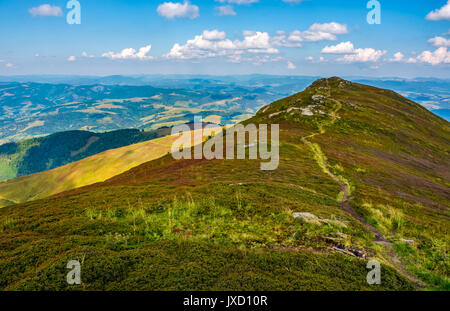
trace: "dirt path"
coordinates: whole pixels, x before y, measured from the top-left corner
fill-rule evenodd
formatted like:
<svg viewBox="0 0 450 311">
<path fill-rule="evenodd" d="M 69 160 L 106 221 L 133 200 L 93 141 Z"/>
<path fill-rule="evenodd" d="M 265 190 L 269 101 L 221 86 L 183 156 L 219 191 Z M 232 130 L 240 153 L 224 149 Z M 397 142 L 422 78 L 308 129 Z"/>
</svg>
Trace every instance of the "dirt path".
<svg viewBox="0 0 450 311">
<path fill-rule="evenodd" d="M 318 144 L 314 143 L 308 140 L 318 135 L 326 134 L 325 125 L 332 125 L 338 117 L 337 114 L 342 107 L 341 102 L 331 98 L 331 89 L 328 85 L 328 81 L 327 80 L 328 92 L 328 100 L 335 102 L 336 107 L 330 114 L 332 120 L 324 124 L 319 124 L 319 131 L 310 135 L 301 138 L 302 141 L 310 148 L 319 167 L 337 183 L 341 190 L 341 196 L 336 199 L 341 204 L 342 210 L 360 222 L 368 231 L 372 232 L 375 236 L 374 242 L 386 246 L 386 255 L 391 265 L 404 276 L 408 279 L 418 288 L 424 288 L 423 284 L 419 281 L 417 277 L 408 272 L 402 263 L 397 259 L 395 251 L 391 242 L 389 242 L 383 234 L 373 226 L 365 221 L 364 218 L 359 215 L 348 202 L 351 198 L 351 191 L 350 182 L 342 176 L 336 176 L 329 168 L 326 157 Z"/>
<path fill-rule="evenodd" d="M 351 206 L 348 202 L 351 199 L 350 194 L 350 183 L 342 176 L 338 177 L 330 170 L 326 159 L 319 145 L 315 144 L 308 140 L 309 139 L 317 135 L 321 135 L 327 133 L 323 124 L 319 124 L 319 131 L 308 136 L 302 137 L 302 141 L 311 149 L 314 154 L 314 157 L 323 171 L 333 179 L 339 186 L 341 190 L 342 197 L 339 201 L 343 210 L 361 223 L 366 229 L 375 234 L 375 238 L 374 242 L 382 244 L 387 244 L 391 245 L 381 232 L 364 220 Z M 325 124 L 326 125 L 334 124 L 338 116 L 337 114 L 342 107 L 341 102 L 331 98 L 331 90 L 328 84 L 328 100 L 332 101 L 336 104 L 336 108 L 330 113 L 331 117 L 331 121 Z"/>
</svg>

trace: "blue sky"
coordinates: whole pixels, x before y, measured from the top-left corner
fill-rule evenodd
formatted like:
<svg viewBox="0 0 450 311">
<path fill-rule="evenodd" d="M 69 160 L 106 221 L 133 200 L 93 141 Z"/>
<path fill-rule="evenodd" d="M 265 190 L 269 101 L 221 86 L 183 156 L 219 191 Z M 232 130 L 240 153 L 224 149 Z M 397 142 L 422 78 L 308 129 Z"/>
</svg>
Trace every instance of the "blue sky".
<svg viewBox="0 0 450 311">
<path fill-rule="evenodd" d="M 448 0 L 417 1 L 397 0 L 381 0 L 381 24 L 368 24 L 366 17 L 370 9 L 366 8 L 368 0 L 333 1 L 329 0 L 177 0 L 78 0 L 81 5 L 81 24 L 68 24 L 66 20 L 68 0 L 0 0 L 0 75 L 33 74 L 80 74 L 87 75 L 181 73 L 186 74 L 246 74 L 253 73 L 307 75 L 338 75 L 422 77 L 450 77 L 450 4 Z"/>
</svg>

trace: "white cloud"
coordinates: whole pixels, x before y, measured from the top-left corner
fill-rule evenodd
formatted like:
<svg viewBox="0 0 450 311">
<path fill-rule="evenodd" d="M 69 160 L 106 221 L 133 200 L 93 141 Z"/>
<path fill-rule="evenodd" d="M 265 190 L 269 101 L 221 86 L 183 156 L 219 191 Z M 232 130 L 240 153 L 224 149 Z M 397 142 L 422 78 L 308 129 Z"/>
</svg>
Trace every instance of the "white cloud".
<svg viewBox="0 0 450 311">
<path fill-rule="evenodd" d="M 258 66 L 259 65 L 266 63 L 273 62 L 277 62 L 283 60 L 283 58 L 279 56 L 275 57 L 274 57 L 270 55 L 251 55 L 253 56 L 246 57 L 242 57 L 240 61 L 241 62 L 248 62 Z"/>
<path fill-rule="evenodd" d="M 305 0 L 283 0 L 283 2 L 289 3 L 293 3 L 297 4 L 302 2 Z"/>
<path fill-rule="evenodd" d="M 231 40 L 226 37 L 226 33 L 218 30 L 205 30 L 202 34 L 194 37 L 194 39 L 189 40 L 183 45 L 176 43 L 165 57 L 172 59 L 189 59 L 226 56 L 230 62 L 240 62 L 243 58 L 244 54 L 272 54 L 276 54 L 280 52 L 272 46 L 269 34 L 265 32 L 251 31 L 243 31 L 243 40 Z M 260 63 L 268 60 L 262 57 L 258 57 Z"/>
<path fill-rule="evenodd" d="M 450 52 L 449 50 L 448 52 L 446 47 L 441 47 L 439 48 L 433 52 L 429 51 L 425 51 L 420 54 L 417 58 L 420 62 L 427 63 L 433 65 L 433 66 L 444 63 L 446 64 L 450 63 Z"/>
<path fill-rule="evenodd" d="M 437 47 L 450 47 L 450 39 L 447 39 L 443 37 L 438 36 L 433 38 L 432 38 L 428 40 L 429 43 Z"/>
<path fill-rule="evenodd" d="M 157 11 L 159 15 L 164 17 L 168 19 L 171 19 L 179 17 L 194 19 L 199 17 L 199 10 L 198 6 L 190 4 L 188 0 L 183 3 L 166 2 L 158 6 Z"/>
<path fill-rule="evenodd" d="M 298 31 L 293 31 L 289 37 L 289 40 L 301 42 L 302 41 L 314 42 L 327 40 L 329 41 L 333 41 L 337 40 L 337 37 L 333 34 L 328 32 L 316 31 L 307 30 L 303 32 L 296 30 Z"/>
<path fill-rule="evenodd" d="M 360 49 L 355 49 L 352 54 L 348 54 L 343 56 L 343 57 L 338 59 L 338 61 L 342 61 L 348 63 L 353 63 L 358 62 L 362 63 L 371 62 L 377 62 L 381 57 L 387 53 L 387 51 L 381 50 L 376 50 L 372 48 L 358 48 Z"/>
<path fill-rule="evenodd" d="M 52 6 L 48 4 L 44 4 L 37 7 L 31 8 L 28 10 L 29 12 L 33 17 L 38 16 L 62 16 L 62 10 L 60 7 L 56 6 Z"/>
<path fill-rule="evenodd" d="M 427 20 L 431 20 L 435 21 L 442 20 L 450 20 L 450 0 L 448 0 L 446 5 L 439 9 L 437 9 L 429 13 L 426 17 Z"/>
<path fill-rule="evenodd" d="M 384 50 L 376 50 L 372 48 L 361 48 L 355 49 L 353 43 L 349 41 L 343 42 L 333 46 L 327 46 L 322 49 L 321 53 L 330 54 L 346 54 L 342 57 L 336 60 L 348 63 L 354 63 L 358 62 L 360 63 L 373 62 L 377 62 L 381 57 L 388 52 Z M 399 53 L 402 55 L 397 55 L 397 57 L 402 57 L 403 59 L 403 54 Z"/>
<path fill-rule="evenodd" d="M 307 30 L 303 31 L 297 30 L 292 31 L 289 35 L 282 31 L 277 32 L 277 36 L 272 38 L 273 45 L 277 46 L 292 47 L 300 47 L 302 46 L 301 42 L 314 42 L 327 40 L 332 41 L 338 40 L 336 35 L 340 34 L 344 34 L 348 33 L 347 26 L 345 25 L 334 22 L 330 23 L 320 24 L 316 23 L 310 26 Z"/>
<path fill-rule="evenodd" d="M 148 46 L 141 47 L 138 52 L 135 49 L 131 48 L 126 48 L 121 51 L 121 52 L 117 53 L 111 52 L 103 53 L 102 56 L 103 57 L 109 58 L 114 60 L 121 59 L 130 59 L 147 60 L 154 59 L 152 58 L 154 57 L 146 55 L 150 52 L 152 46 L 150 45 L 146 45 Z"/>
<path fill-rule="evenodd" d="M 194 37 L 193 39 L 187 40 L 185 44 L 176 43 L 164 57 L 172 59 L 195 59 L 211 57 L 225 57 L 232 62 L 239 62 L 251 56 L 245 54 L 278 54 L 279 50 L 275 47 L 301 47 L 303 42 L 314 42 L 324 40 L 337 40 L 336 35 L 348 33 L 347 26 L 334 22 L 322 24 L 314 24 L 305 31 L 295 30 L 290 33 L 282 31 L 277 31 L 276 35 L 272 36 L 266 32 L 256 31 L 243 31 L 243 40 L 231 40 L 227 38 L 225 32 L 217 30 L 206 30 L 201 34 Z M 259 56 L 259 63 L 267 61 L 267 57 Z M 272 61 L 276 58 L 272 56 L 270 59 Z M 254 55 L 253 60 L 257 57 Z"/>
<path fill-rule="evenodd" d="M 81 54 L 82 57 L 89 58 L 93 58 L 96 56 L 92 55 L 90 55 L 86 52 L 84 50 Z"/>
<path fill-rule="evenodd" d="M 442 109 L 442 107 L 438 105 L 441 103 L 434 101 L 420 101 L 419 103 L 426 108 L 430 110 L 441 109 Z"/>
<path fill-rule="evenodd" d="M 274 46 L 291 47 L 302 47 L 302 45 L 300 42 L 303 40 L 299 37 L 295 37 L 295 38 L 291 35 L 288 36 L 285 31 L 278 31 L 276 36 L 272 37 L 271 41 Z"/>
<path fill-rule="evenodd" d="M 309 57 L 305 57 L 305 60 L 310 62 L 317 63 L 322 63 L 327 61 L 324 57 L 320 57 L 316 60 L 313 56 L 307 56 Z"/>
<path fill-rule="evenodd" d="M 317 23 L 313 24 L 309 29 L 310 31 L 317 32 L 322 32 L 334 34 L 346 34 L 348 33 L 347 26 L 345 25 L 334 22 L 329 23 L 319 24 Z"/>
<path fill-rule="evenodd" d="M 326 46 L 326 47 L 322 49 L 321 53 L 328 54 L 347 54 L 354 53 L 354 46 L 352 42 L 348 41 L 347 42 L 343 42 L 333 46 Z"/>
<path fill-rule="evenodd" d="M 71 62 L 76 61 L 76 57 L 74 56 L 70 56 L 70 58 L 69 56 L 67 60 Z"/>
<path fill-rule="evenodd" d="M 233 6 L 229 5 L 226 5 L 222 6 L 216 7 L 217 15 L 222 16 L 234 16 L 236 15 L 236 11 L 235 13 Z"/>
<path fill-rule="evenodd" d="M 249 5 L 253 3 L 259 2 L 259 0 L 217 0 L 218 2 L 223 3 L 227 3 L 241 5 Z"/>
<path fill-rule="evenodd" d="M 277 49 L 273 48 L 270 42 L 270 35 L 266 32 L 260 32 L 244 31 L 244 41 L 239 41 L 237 40 L 233 42 L 237 48 L 243 50 L 241 49 L 247 50 L 252 53 L 269 53 L 271 54 L 280 52 Z"/>
<path fill-rule="evenodd" d="M 288 61 L 287 64 L 287 68 L 291 70 L 297 69 L 296 68 L 296 66 L 290 61 Z"/>
<path fill-rule="evenodd" d="M 8 68 L 12 68 L 14 65 L 11 63 L 7 63 L 4 65 Z"/>
<path fill-rule="evenodd" d="M 404 59 L 404 54 L 400 52 L 398 52 L 394 54 L 394 58 L 390 60 L 393 62 L 402 62 Z"/>
<path fill-rule="evenodd" d="M 405 58 L 405 56 L 403 53 L 399 52 L 398 52 L 394 54 L 394 57 L 388 60 L 389 62 L 404 63 L 417 63 L 417 59 L 415 58 L 409 57 L 411 58 Z"/>
<path fill-rule="evenodd" d="M 224 31 L 212 30 L 205 30 L 202 35 L 204 39 L 209 40 L 223 40 L 226 38 L 226 34 Z"/>
</svg>

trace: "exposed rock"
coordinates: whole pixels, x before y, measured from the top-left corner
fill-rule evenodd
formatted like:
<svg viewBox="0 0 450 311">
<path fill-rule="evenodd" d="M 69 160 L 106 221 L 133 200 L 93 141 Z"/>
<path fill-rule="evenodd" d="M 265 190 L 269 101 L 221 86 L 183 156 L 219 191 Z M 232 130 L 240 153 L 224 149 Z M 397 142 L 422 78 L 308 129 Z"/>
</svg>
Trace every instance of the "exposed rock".
<svg viewBox="0 0 450 311">
<path fill-rule="evenodd" d="M 346 228 L 347 226 L 344 222 L 337 220 L 336 220 L 321 218 L 311 213 L 307 212 L 295 212 L 297 213 L 293 213 L 293 217 L 303 222 L 312 223 L 319 225 L 321 225 L 324 223 L 331 224 L 339 226 Z"/>
<path fill-rule="evenodd" d="M 301 110 L 301 108 L 296 107 L 292 107 L 287 109 L 287 113 L 291 113 L 289 112 L 296 110 Z"/>
<path fill-rule="evenodd" d="M 276 112 L 269 115 L 268 117 L 271 118 L 282 113 L 284 111 L 279 111 L 281 112 Z"/>
<path fill-rule="evenodd" d="M 319 225 L 321 225 L 321 223 L 318 217 L 315 215 L 308 212 L 298 212 L 293 214 L 294 219 L 300 220 L 300 221 L 308 223 L 313 223 Z"/>
<path fill-rule="evenodd" d="M 314 115 L 313 111 L 310 109 L 314 107 L 315 106 L 309 106 L 307 107 L 306 107 L 300 110 L 302 110 L 302 115 L 310 116 Z"/>
<path fill-rule="evenodd" d="M 411 244 L 413 244 L 416 242 L 414 240 L 410 239 L 405 239 L 402 238 L 398 240 L 404 242 Z"/>
<path fill-rule="evenodd" d="M 292 214 L 295 219 L 317 219 L 319 218 L 315 215 L 311 213 L 307 212 L 297 212 Z"/>
<path fill-rule="evenodd" d="M 314 95 L 313 94 L 312 99 L 315 101 L 319 101 L 324 99 L 326 98 L 322 95 L 318 94 Z"/>
</svg>

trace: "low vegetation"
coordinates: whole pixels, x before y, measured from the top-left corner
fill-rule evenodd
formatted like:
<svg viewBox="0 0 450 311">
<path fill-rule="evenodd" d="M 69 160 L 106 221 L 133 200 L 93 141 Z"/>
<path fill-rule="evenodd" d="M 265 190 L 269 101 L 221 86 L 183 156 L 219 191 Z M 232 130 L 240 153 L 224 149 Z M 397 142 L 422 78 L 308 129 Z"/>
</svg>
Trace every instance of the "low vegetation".
<svg viewBox="0 0 450 311">
<path fill-rule="evenodd" d="M 174 160 L 169 154 L 139 165 L 105 181 L 38 200 L 0 208 L 0 288 L 7 290 L 25 289 L 86 290 L 381 290 L 448 289 L 449 204 L 448 173 L 450 130 L 448 123 L 393 92 L 333 78 L 318 81 L 302 92 L 274 103 L 243 123 L 280 123 L 280 165 L 276 171 L 261 171 L 258 160 Z M 65 282 L 66 263 L 74 258 L 82 262 L 82 285 L 71 287 Z M 382 264 L 382 284 L 367 285 L 367 259 L 377 258 Z M 294 213 L 309 213 L 318 218 L 317 222 L 305 222 L 294 218 Z M 346 202 L 359 218 L 343 209 L 342 183 L 347 192 Z M 303 115 L 301 109 L 286 111 L 290 108 L 312 107 L 313 115 Z M 369 224 L 386 239 L 381 243 L 365 224 Z M 324 100 L 314 95 L 331 96 L 333 101 Z M 336 100 L 342 105 L 338 112 Z"/>
</svg>

